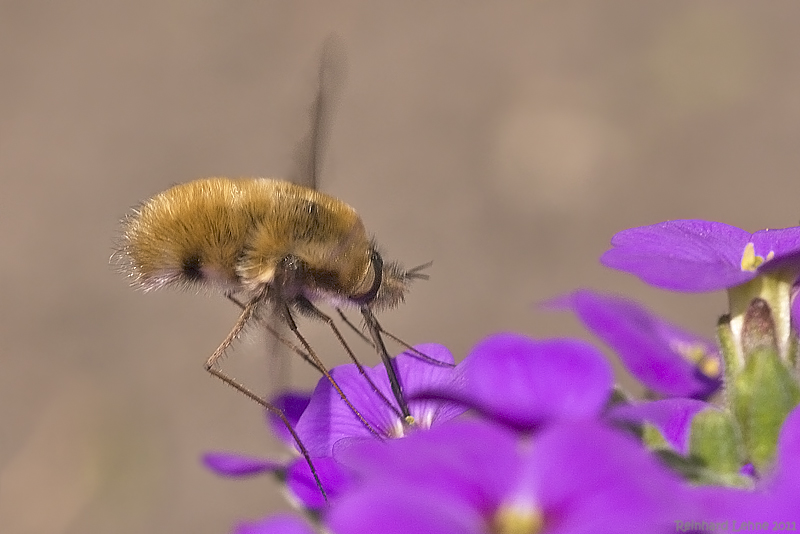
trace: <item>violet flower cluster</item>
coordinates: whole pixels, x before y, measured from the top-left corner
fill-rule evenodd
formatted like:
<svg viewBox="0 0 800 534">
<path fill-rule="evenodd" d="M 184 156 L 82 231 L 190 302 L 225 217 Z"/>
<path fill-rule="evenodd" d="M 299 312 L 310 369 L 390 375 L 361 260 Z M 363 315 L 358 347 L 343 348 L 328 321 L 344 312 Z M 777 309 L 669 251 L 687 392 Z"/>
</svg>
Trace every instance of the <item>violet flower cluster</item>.
<svg viewBox="0 0 800 534">
<path fill-rule="evenodd" d="M 207 454 L 204 461 L 214 472 L 234 478 L 270 472 L 284 482 L 298 512 L 242 522 L 234 529 L 237 534 L 387 533 L 494 534 L 653 533 L 770 530 L 796 530 L 800 517 L 800 390 L 798 383 L 795 294 L 800 271 L 800 227 L 751 233 L 720 223 L 684 219 L 618 232 L 601 261 L 604 265 L 634 274 L 651 285 L 673 291 L 694 292 L 727 290 L 731 309 L 717 321 L 717 340 L 705 339 L 659 317 L 633 301 L 584 289 L 548 301 L 546 307 L 572 311 L 591 333 L 611 349 L 648 394 L 636 400 L 615 384 L 611 366 L 598 348 L 577 339 L 533 339 L 515 333 L 498 333 L 480 341 L 460 363 L 440 344 L 419 345 L 392 360 L 412 416 L 405 419 L 395 405 L 384 366 L 365 369 L 375 387 L 351 364 L 332 369 L 333 377 L 369 426 L 358 420 L 328 380 L 321 380 L 312 394 L 286 394 L 277 399 L 310 454 L 311 464 L 298 454 L 288 463 L 227 453 Z M 296 446 L 279 420 L 269 422 L 292 451 Z"/>
</svg>

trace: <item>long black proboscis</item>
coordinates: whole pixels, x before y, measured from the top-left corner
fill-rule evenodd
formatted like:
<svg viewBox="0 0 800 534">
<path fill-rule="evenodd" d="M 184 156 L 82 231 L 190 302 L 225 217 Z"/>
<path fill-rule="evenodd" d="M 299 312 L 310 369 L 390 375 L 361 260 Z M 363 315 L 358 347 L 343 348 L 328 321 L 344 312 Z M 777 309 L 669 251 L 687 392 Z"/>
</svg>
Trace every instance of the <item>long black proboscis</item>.
<svg viewBox="0 0 800 534">
<path fill-rule="evenodd" d="M 375 345 L 376 350 L 381 358 L 386 369 L 391 388 L 400 408 L 401 412 L 407 423 L 411 421 L 411 415 L 406 401 L 403 395 L 403 390 L 402 385 L 394 367 L 393 361 L 390 357 L 381 336 L 382 329 L 376 318 L 368 306 L 362 306 L 361 311 L 368 329 Z"/>
</svg>

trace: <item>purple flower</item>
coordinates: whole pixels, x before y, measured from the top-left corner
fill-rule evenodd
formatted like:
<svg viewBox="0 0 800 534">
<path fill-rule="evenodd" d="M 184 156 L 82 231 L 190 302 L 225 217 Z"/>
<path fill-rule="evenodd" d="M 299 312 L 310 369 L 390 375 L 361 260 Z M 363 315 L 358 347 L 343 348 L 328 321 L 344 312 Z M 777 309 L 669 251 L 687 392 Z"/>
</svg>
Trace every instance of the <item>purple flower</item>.
<svg viewBox="0 0 800 534">
<path fill-rule="evenodd" d="M 766 270 L 772 269 L 787 262 L 797 263 L 796 253 L 800 250 L 800 227 L 766 230 L 761 230 L 752 234 L 736 227 L 721 223 L 701 220 L 676 220 L 625 230 L 618 233 L 611 239 L 612 248 L 602 256 L 601 261 L 605 266 L 634 274 L 647 283 L 664 289 L 687 292 L 706 292 L 730 288 L 747 282 Z"/>
<path fill-rule="evenodd" d="M 222 476 L 233 478 L 241 478 L 264 474 L 272 474 L 284 480 L 288 488 L 305 508 L 314 510 L 323 508 L 326 503 L 308 463 L 304 457 L 298 456 L 288 461 L 277 461 L 244 455 L 238 453 L 212 452 L 203 455 L 203 462 L 209 469 Z M 315 470 L 329 499 L 346 490 L 350 482 L 348 473 L 329 457 L 312 458 Z M 287 392 L 272 400 L 272 404 L 282 409 L 291 423 L 295 427 L 305 407 L 309 404 L 310 396 L 299 392 Z M 268 413 L 268 422 L 279 437 L 294 450 L 297 446 L 282 420 L 273 414 Z"/>
<path fill-rule="evenodd" d="M 375 435 L 358 420 L 327 379 L 322 378 L 312 396 L 293 392 L 283 394 L 271 402 L 282 409 L 302 440 L 312 459 L 316 473 L 329 499 L 335 498 L 349 487 L 351 480 L 350 473 L 332 459 L 334 445 L 342 440 L 375 439 Z M 288 462 L 278 462 L 232 453 L 215 452 L 204 455 L 204 463 L 213 471 L 223 476 L 240 477 L 269 473 L 283 477 L 288 488 L 306 509 L 322 510 L 327 504 L 318 486 L 317 480 L 304 457 L 298 457 Z M 331 373 L 350 401 L 377 432 L 379 437 L 400 437 L 408 429 L 403 425 L 401 415 L 377 394 L 353 364 L 336 367 Z M 394 359 L 397 372 L 408 395 L 421 389 L 449 384 L 455 377 L 454 359 L 447 349 L 440 345 L 429 344 L 416 347 L 422 354 L 442 362 L 441 366 L 423 360 L 411 351 L 404 353 Z M 426 428 L 459 415 L 466 409 L 443 401 L 419 400 L 409 402 L 409 408 L 417 423 L 414 428 Z M 385 369 L 381 364 L 365 370 L 387 401 L 393 398 Z M 268 413 L 269 424 L 284 442 L 296 449 L 296 444 L 280 418 Z"/>
<path fill-rule="evenodd" d="M 220 475 L 231 478 L 243 478 L 263 474 L 274 474 L 285 481 L 286 486 L 305 509 L 314 510 L 323 509 L 327 504 L 325 498 L 332 499 L 345 492 L 350 487 L 352 480 L 351 474 L 331 457 L 318 457 L 312 459 L 316 473 L 326 493 L 326 498 L 321 492 L 316 479 L 304 457 L 298 457 L 287 462 L 279 462 L 255 458 L 233 453 L 207 453 L 203 458 L 205 465 L 211 470 Z"/>
<path fill-rule="evenodd" d="M 284 462 L 280 462 L 234 453 L 214 452 L 204 454 L 202 460 L 206 467 L 218 474 L 224 476 L 236 478 L 253 476 L 266 473 L 278 474 L 284 471 L 286 466 Z"/>
<path fill-rule="evenodd" d="M 244 455 L 238 453 L 216 452 L 209 452 L 204 455 L 202 459 L 207 468 L 220 475 L 234 478 L 251 476 L 268 473 L 283 475 L 288 465 L 286 462 L 281 462 Z M 296 426 L 300 416 L 310 400 L 310 395 L 302 392 L 290 391 L 273 398 L 270 402 L 275 406 L 283 410 L 292 426 Z M 267 412 L 267 420 L 272 429 L 281 440 L 292 448 L 297 447 L 294 441 L 282 420 L 271 412 Z"/>
<path fill-rule="evenodd" d="M 610 396 L 613 384 L 613 375 L 610 365 L 596 348 L 580 340 L 566 339 L 535 340 L 514 333 L 504 333 L 490 336 L 477 344 L 458 368 L 460 379 L 443 388 L 427 390 L 420 396 L 451 400 L 476 411 L 484 416 L 519 430 L 535 430 L 555 420 L 590 418 L 599 414 Z"/>
<path fill-rule="evenodd" d="M 393 397 L 385 368 L 382 364 L 364 369 L 383 396 L 378 395 L 353 364 L 337 366 L 331 373 L 349 400 L 364 418 L 373 430 L 368 429 L 354 414 L 327 379 L 322 378 L 318 383 L 308 406 L 298 422 L 297 431 L 312 456 L 331 456 L 335 444 L 344 439 L 366 439 L 402 437 L 409 429 L 403 422 L 402 415 L 392 403 Z M 405 352 L 394 358 L 395 367 L 406 396 L 411 414 L 415 420 L 414 428 L 427 428 L 455 417 L 464 412 L 465 408 L 440 400 L 414 400 L 414 395 L 419 391 L 449 386 L 456 378 L 453 355 L 444 347 L 436 344 L 425 344 L 415 347 L 419 352 L 442 363 L 438 365 L 425 361 L 411 351 Z"/>
<path fill-rule="evenodd" d="M 686 515 L 693 507 L 684 498 L 687 492 L 680 480 L 656 461 L 634 441 L 591 420 L 552 424 L 531 439 L 486 422 L 467 420 L 451 422 L 428 431 L 413 434 L 402 440 L 364 442 L 343 450 L 339 459 L 354 469 L 360 478 L 357 486 L 334 502 L 325 522 L 336 534 L 395 533 L 422 532 L 436 534 L 536 532 L 565 534 L 582 533 L 674 532 L 674 519 Z"/>
<path fill-rule="evenodd" d="M 328 504 L 322 494 L 308 463 L 304 458 L 297 458 L 288 465 L 286 471 L 286 485 L 293 496 L 297 498 L 304 508 L 311 510 L 323 510 Z M 329 500 L 334 500 L 350 488 L 353 480 L 350 472 L 331 457 L 318 457 L 313 459 L 314 467 Z"/>
<path fill-rule="evenodd" d="M 238 524 L 233 534 L 315 534 L 313 529 L 300 519 L 294 516 L 286 514 L 280 514 L 252 522 L 245 522 Z"/>
<path fill-rule="evenodd" d="M 662 395 L 674 397 L 708 398 L 721 387 L 721 357 L 715 344 L 711 341 L 691 333 L 655 315 L 633 301 L 587 290 L 579 290 L 567 296 L 553 300 L 546 304 L 551 307 L 572 309 L 588 329 L 615 350 L 626 367 L 635 377 L 651 390 Z"/>
</svg>

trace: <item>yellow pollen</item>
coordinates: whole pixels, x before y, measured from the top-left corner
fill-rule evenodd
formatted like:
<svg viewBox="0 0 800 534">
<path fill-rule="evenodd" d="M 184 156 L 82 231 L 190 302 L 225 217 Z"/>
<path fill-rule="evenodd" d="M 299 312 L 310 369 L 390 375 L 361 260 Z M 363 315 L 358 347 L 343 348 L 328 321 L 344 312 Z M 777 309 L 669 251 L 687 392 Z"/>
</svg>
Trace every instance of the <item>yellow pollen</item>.
<svg viewBox="0 0 800 534">
<path fill-rule="evenodd" d="M 544 524 L 544 519 L 540 511 L 534 507 L 506 504 L 502 504 L 495 514 L 492 521 L 491 532 L 494 534 L 537 534 L 542 531 Z"/>
<path fill-rule="evenodd" d="M 754 244 L 750 241 L 746 246 L 743 252 L 741 263 L 741 269 L 744 271 L 754 271 L 766 261 L 768 261 L 774 258 L 774 251 L 770 251 L 766 258 L 755 255 Z"/>
<path fill-rule="evenodd" d="M 401 438 L 406 436 L 410 432 L 418 428 L 427 428 L 431 425 L 424 426 L 424 421 L 420 424 L 414 416 L 409 415 L 401 419 L 395 419 L 391 429 L 389 429 L 387 437 L 392 438 Z"/>
<path fill-rule="evenodd" d="M 713 355 L 707 353 L 705 348 L 701 343 L 691 344 L 680 343 L 673 341 L 671 344 L 673 350 L 681 354 L 684 359 L 692 363 L 705 375 L 711 378 L 716 378 L 720 375 L 721 369 L 721 364 L 719 359 Z"/>
<path fill-rule="evenodd" d="M 697 367 L 705 376 L 712 378 L 716 378 L 720 376 L 721 370 L 721 363 L 719 359 L 707 356 L 703 358 L 698 362 Z"/>
</svg>

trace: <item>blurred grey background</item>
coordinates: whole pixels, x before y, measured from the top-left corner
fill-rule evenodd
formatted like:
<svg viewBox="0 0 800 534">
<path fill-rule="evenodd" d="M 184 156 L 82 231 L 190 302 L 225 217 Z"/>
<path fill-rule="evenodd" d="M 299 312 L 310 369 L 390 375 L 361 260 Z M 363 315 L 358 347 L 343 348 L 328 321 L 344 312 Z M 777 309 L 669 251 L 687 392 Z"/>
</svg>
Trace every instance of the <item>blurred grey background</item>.
<svg viewBox="0 0 800 534">
<path fill-rule="evenodd" d="M 536 336 L 585 335 L 571 316 L 537 311 L 534 303 L 580 286 L 638 295 L 647 305 L 694 331 L 712 336 L 715 317 L 725 310 L 725 295 L 676 295 L 650 289 L 631 277 L 602 268 L 596 260 L 617 230 L 677 218 L 706 218 L 750 229 L 792 226 L 800 221 L 800 39 L 798 2 L 693 1 L 643 2 L 638 0 L 474 2 L 266 2 L 248 1 L 26 2 L 0 1 L 0 285 L 0 532 L 7 534 L 182 532 L 227 532 L 236 520 L 259 517 L 287 506 L 271 478 L 225 481 L 204 470 L 198 458 L 207 450 L 228 450 L 278 458 L 286 452 L 268 436 L 259 407 L 205 374 L 201 365 L 234 323 L 238 311 L 221 297 L 170 292 L 136 293 L 107 265 L 119 220 L 132 205 L 176 183 L 208 175 L 288 177 L 294 170 L 293 152 L 307 131 L 321 45 L 329 34 L 338 33 L 346 47 L 347 77 L 339 93 L 321 175 L 321 189 L 354 205 L 388 254 L 410 266 L 434 260 L 430 280 L 416 285 L 404 306 L 382 316 L 385 326 L 409 342 L 444 342 L 460 360 L 474 343 L 490 332 L 509 329 Z M 263 337 L 254 327 L 224 365 L 262 392 L 276 387 Z M 305 321 L 301 326 L 328 363 L 344 358 L 328 332 Z M 310 388 L 317 378 L 297 362 L 292 364 L 290 384 Z"/>
</svg>

